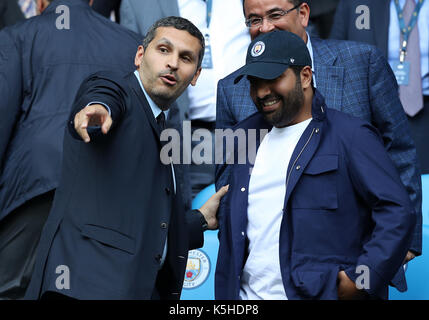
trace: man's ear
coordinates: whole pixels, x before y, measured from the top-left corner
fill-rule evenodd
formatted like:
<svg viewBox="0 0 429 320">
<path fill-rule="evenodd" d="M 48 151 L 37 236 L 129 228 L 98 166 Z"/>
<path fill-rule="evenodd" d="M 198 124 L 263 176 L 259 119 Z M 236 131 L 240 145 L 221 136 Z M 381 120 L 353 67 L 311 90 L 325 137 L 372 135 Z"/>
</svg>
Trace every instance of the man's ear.
<svg viewBox="0 0 429 320">
<path fill-rule="evenodd" d="M 312 70 L 310 66 L 305 66 L 301 71 L 300 75 L 301 77 L 301 85 L 303 89 L 311 88 L 312 79 L 313 77 Z"/>
<path fill-rule="evenodd" d="M 144 53 L 144 48 L 141 44 L 138 48 L 137 53 L 136 51 L 135 61 L 135 65 L 137 68 L 138 69 L 142 61 L 142 60 Z"/>
<path fill-rule="evenodd" d="M 194 86 L 196 85 L 197 80 L 200 75 L 202 69 L 203 68 L 199 67 L 194 76 L 191 82 L 191 85 Z"/>
<path fill-rule="evenodd" d="M 310 9 L 309 5 L 305 2 L 300 5 L 298 13 L 299 13 L 299 18 L 301 25 L 305 28 L 309 27 L 308 26 L 309 19 L 310 15 Z"/>
<path fill-rule="evenodd" d="M 89 0 L 89 6 L 92 6 L 94 1 L 95 0 Z"/>
</svg>

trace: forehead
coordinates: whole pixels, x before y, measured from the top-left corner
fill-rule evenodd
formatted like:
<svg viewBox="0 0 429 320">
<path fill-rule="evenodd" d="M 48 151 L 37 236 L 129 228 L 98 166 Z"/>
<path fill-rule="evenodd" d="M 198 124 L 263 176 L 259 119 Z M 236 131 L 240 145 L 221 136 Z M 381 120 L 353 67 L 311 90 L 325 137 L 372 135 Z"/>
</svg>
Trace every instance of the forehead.
<svg viewBox="0 0 429 320">
<path fill-rule="evenodd" d="M 149 45 L 157 45 L 163 43 L 170 45 L 180 50 L 192 51 L 196 53 L 202 48 L 198 39 L 185 30 L 180 30 L 173 27 L 160 27 L 156 29 L 156 33 L 154 38 Z"/>
<path fill-rule="evenodd" d="M 287 0 L 245 0 L 244 3 L 244 10 L 246 15 L 253 14 L 264 14 L 268 11 L 278 8 L 281 9 L 285 9 L 287 5 L 288 4 L 292 4 Z"/>
</svg>

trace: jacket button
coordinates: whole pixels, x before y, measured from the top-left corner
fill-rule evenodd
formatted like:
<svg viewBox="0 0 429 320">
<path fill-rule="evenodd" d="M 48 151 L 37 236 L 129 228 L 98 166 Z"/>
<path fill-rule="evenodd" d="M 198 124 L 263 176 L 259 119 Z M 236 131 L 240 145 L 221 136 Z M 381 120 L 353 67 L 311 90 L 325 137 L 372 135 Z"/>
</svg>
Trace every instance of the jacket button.
<svg viewBox="0 0 429 320">
<path fill-rule="evenodd" d="M 301 166 L 299 164 L 296 168 L 296 170 L 300 170 Z"/>
<path fill-rule="evenodd" d="M 315 131 L 315 133 L 319 133 L 319 128 L 316 128 Z"/>
<path fill-rule="evenodd" d="M 164 223 L 160 223 L 162 224 L 160 225 L 162 229 L 166 229 L 167 227 L 167 223 L 163 222 Z"/>
<path fill-rule="evenodd" d="M 242 187 L 244 188 L 241 188 L 241 192 L 245 192 L 246 188 Z"/>
<path fill-rule="evenodd" d="M 170 192 L 170 188 L 166 187 L 165 190 L 167 195 L 170 195 L 171 191 Z"/>
</svg>

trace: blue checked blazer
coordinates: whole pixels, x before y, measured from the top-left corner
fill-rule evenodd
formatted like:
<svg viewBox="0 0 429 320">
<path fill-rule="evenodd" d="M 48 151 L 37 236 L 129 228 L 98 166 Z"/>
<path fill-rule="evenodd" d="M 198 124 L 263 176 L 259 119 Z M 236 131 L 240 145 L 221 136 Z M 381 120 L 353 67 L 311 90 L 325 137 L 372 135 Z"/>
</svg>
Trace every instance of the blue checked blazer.
<svg viewBox="0 0 429 320">
<path fill-rule="evenodd" d="M 377 128 L 381 135 L 385 146 L 399 173 L 402 181 L 405 186 L 417 214 L 416 225 L 410 249 L 419 255 L 422 249 L 422 234 L 421 181 L 415 146 L 410 134 L 407 119 L 399 99 L 398 88 L 394 75 L 387 61 L 382 54 L 376 47 L 366 44 L 354 42 L 334 40 L 324 40 L 312 38 L 313 55 L 316 81 L 317 88 L 325 98 L 328 107 L 339 110 L 367 121 Z M 233 82 L 237 74 L 235 72 L 219 81 L 217 95 L 217 113 L 216 128 L 229 128 L 257 111 L 256 107 L 250 97 L 248 80 L 244 77 L 235 86 Z M 216 169 L 216 189 L 228 183 L 229 168 L 218 165 Z"/>
</svg>

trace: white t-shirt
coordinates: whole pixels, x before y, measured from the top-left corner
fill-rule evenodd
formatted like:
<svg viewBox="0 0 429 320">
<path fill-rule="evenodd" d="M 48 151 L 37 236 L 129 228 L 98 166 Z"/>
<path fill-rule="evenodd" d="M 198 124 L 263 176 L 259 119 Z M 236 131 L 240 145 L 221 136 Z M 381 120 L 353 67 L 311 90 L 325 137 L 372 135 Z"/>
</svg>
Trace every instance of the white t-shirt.
<svg viewBox="0 0 429 320">
<path fill-rule="evenodd" d="M 249 240 L 248 252 L 249 254 L 242 274 L 240 296 L 244 300 L 274 300 L 287 299 L 283 284 L 280 270 L 279 253 L 279 239 L 281 222 L 283 217 L 283 209 L 285 194 L 287 169 L 293 152 L 301 136 L 311 121 L 310 119 L 297 124 L 283 128 L 274 128 L 266 135 L 259 148 L 257 153 L 254 167 L 252 171 L 249 184 L 247 236 Z"/>
</svg>

